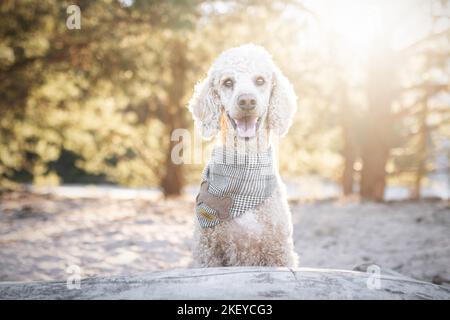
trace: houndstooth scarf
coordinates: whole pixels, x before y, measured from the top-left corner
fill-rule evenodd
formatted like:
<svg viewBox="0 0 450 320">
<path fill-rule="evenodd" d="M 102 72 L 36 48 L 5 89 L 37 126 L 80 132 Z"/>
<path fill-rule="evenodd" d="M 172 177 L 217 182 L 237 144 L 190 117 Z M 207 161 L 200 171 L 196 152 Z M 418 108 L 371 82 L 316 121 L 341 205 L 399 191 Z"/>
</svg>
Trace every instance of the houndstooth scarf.
<svg viewBox="0 0 450 320">
<path fill-rule="evenodd" d="M 234 149 L 228 151 L 225 146 L 214 148 L 210 162 L 205 168 L 202 174 L 202 182 L 199 194 L 196 199 L 196 215 L 202 228 L 212 227 L 223 221 L 238 217 L 248 210 L 255 208 L 265 200 L 270 197 L 276 186 L 276 178 L 271 148 L 267 152 L 257 153 L 240 153 Z"/>
</svg>

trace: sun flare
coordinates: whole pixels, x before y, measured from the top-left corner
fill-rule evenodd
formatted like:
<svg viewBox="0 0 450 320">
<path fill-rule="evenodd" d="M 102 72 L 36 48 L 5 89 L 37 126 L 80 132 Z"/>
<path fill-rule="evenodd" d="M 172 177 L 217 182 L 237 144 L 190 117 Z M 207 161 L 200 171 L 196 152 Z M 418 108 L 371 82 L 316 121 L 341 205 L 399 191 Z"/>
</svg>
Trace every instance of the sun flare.
<svg viewBox="0 0 450 320">
<path fill-rule="evenodd" d="M 364 54 L 369 50 L 372 42 L 381 29 L 381 18 L 380 9 L 378 6 L 358 1 L 350 0 L 346 1 L 332 2 L 321 20 L 322 25 L 326 31 L 333 35 L 338 45 L 343 48 L 354 54 Z"/>
</svg>

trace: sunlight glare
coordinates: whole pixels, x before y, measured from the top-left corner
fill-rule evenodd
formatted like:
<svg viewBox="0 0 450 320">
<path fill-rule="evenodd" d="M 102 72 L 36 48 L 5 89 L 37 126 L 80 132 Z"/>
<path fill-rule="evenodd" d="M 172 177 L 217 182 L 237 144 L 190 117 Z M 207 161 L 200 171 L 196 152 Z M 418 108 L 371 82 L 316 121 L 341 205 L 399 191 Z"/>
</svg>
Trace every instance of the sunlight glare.
<svg viewBox="0 0 450 320">
<path fill-rule="evenodd" d="M 344 1 L 334 2 L 327 11 L 322 20 L 323 26 L 332 34 L 336 37 L 337 44 L 353 54 L 364 54 L 369 50 L 372 42 L 381 29 L 381 21 L 380 8 L 375 5 L 364 2 L 352 0 Z"/>
</svg>

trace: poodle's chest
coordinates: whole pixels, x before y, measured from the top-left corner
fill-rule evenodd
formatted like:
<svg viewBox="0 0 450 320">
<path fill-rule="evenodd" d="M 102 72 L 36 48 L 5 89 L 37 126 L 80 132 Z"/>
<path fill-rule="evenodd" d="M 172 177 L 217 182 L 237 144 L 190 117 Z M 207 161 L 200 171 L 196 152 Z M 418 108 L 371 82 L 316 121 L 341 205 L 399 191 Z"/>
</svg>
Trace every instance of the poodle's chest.
<svg viewBox="0 0 450 320">
<path fill-rule="evenodd" d="M 199 193 L 196 199 L 196 213 L 200 226 L 204 228 L 212 227 L 223 221 L 227 221 L 240 216 L 247 211 L 257 208 L 267 199 L 271 196 L 276 187 L 277 182 L 271 149 L 262 153 L 249 154 L 247 153 L 239 153 L 234 150 L 227 150 L 223 147 L 213 149 L 211 160 L 202 173 L 202 182 Z"/>
</svg>

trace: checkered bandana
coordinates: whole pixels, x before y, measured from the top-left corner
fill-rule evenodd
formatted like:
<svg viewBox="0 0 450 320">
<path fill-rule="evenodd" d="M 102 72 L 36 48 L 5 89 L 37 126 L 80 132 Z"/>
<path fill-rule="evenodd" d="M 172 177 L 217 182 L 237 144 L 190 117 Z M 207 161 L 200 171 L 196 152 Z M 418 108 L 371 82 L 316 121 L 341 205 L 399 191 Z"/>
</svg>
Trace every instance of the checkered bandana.
<svg viewBox="0 0 450 320">
<path fill-rule="evenodd" d="M 205 168 L 202 174 L 203 180 L 199 194 L 196 201 L 196 213 L 200 224 L 203 228 L 212 227 L 223 221 L 238 217 L 248 210 L 255 208 L 265 200 L 270 197 L 276 186 L 276 179 L 271 148 L 265 152 L 252 154 L 244 153 L 240 153 L 234 149 L 228 150 L 224 147 L 217 147 L 213 150 L 211 159 L 209 163 Z"/>
</svg>

